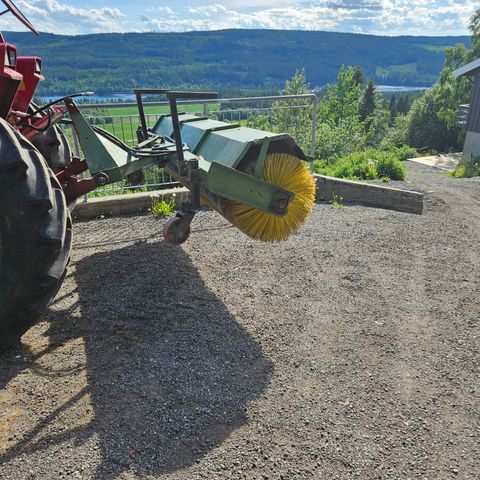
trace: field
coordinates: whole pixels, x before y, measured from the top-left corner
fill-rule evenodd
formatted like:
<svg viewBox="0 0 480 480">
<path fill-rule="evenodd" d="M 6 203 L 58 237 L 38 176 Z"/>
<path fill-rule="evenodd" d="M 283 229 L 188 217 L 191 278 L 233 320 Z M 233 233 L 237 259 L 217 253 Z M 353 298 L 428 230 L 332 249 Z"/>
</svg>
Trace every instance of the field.
<svg viewBox="0 0 480 480">
<path fill-rule="evenodd" d="M 89 120 L 93 124 L 113 134 L 130 145 L 134 144 L 137 138 L 136 133 L 137 128 L 140 123 L 138 108 L 134 106 L 119 107 L 95 109 L 84 108 L 83 113 Z M 161 106 L 145 106 L 145 113 L 148 126 L 152 128 L 161 115 L 170 114 L 169 106 Z M 186 113 L 203 114 L 203 105 L 178 105 L 179 113 Z M 219 105 L 213 104 L 208 106 L 209 114 L 219 111 Z"/>
<path fill-rule="evenodd" d="M 455 180 L 423 165 L 408 164 L 410 184 L 398 184 L 427 192 L 423 216 L 354 206 L 338 209 L 319 203 L 304 228 L 286 242 L 274 245 L 259 244 L 246 238 L 215 213 L 204 210 L 193 222 L 191 239 L 180 248 L 168 247 L 161 238 L 162 221 L 149 215 L 76 222 L 74 254 L 66 281 L 46 316 L 23 337 L 23 347 L 0 358 L 0 478 L 17 480 L 102 479 L 222 480 L 229 479 L 344 480 L 348 479 L 477 480 L 480 469 L 479 335 L 480 203 L 479 178 Z"/>
<path fill-rule="evenodd" d="M 134 107 L 121 107 L 109 108 L 102 110 L 106 112 L 107 115 L 118 116 L 138 116 L 138 109 L 135 105 Z M 145 113 L 149 115 L 155 115 L 168 114 L 170 111 L 168 106 L 145 106 Z M 190 113 L 199 113 L 203 112 L 203 107 L 198 105 L 183 105 L 179 107 L 179 111 Z M 210 105 L 208 110 L 213 111 L 218 110 L 218 107 L 215 105 Z"/>
</svg>

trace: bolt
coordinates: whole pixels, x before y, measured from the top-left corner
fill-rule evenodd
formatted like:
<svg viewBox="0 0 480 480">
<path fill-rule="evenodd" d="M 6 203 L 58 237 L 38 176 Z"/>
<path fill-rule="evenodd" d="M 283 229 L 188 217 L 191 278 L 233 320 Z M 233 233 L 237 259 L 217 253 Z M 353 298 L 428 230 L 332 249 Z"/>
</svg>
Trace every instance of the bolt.
<svg viewBox="0 0 480 480">
<path fill-rule="evenodd" d="M 108 182 L 108 178 L 106 174 L 99 174 L 96 180 L 97 185 L 100 186 L 105 186 Z"/>
<path fill-rule="evenodd" d="M 199 167 L 199 163 L 198 158 L 193 159 L 189 160 L 188 165 L 190 169 L 198 169 Z"/>
<path fill-rule="evenodd" d="M 287 209 L 289 203 L 287 198 L 280 198 L 277 202 L 277 206 L 278 210 L 283 212 L 283 211 Z"/>
</svg>

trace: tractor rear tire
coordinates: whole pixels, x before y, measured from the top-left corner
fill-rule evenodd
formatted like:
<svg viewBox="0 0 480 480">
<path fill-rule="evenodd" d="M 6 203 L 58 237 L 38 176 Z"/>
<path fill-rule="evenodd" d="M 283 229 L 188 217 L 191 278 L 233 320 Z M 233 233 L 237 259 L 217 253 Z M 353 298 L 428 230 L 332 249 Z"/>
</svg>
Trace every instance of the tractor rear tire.
<svg viewBox="0 0 480 480">
<path fill-rule="evenodd" d="M 65 276 L 70 256 L 72 241 L 72 225 L 64 194 L 56 178 L 37 149 L 2 119 L 0 119 L 0 350 L 12 347 L 20 341 L 20 337 L 33 325 L 47 308 L 56 295 Z"/>
</svg>

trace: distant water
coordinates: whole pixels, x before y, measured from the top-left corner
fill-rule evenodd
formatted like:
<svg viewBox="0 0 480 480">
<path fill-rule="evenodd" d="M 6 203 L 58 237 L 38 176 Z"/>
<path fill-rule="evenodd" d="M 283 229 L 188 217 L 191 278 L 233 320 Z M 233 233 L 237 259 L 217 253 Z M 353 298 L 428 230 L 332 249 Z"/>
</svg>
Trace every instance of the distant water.
<svg viewBox="0 0 480 480">
<path fill-rule="evenodd" d="M 95 95 L 88 97 L 80 97 L 76 100 L 80 101 L 83 98 L 91 102 L 103 103 L 136 101 L 136 98 L 134 94 L 114 93 L 110 94 Z M 386 93 L 391 92 L 397 92 L 402 93 L 416 91 L 420 91 L 428 89 L 430 87 L 406 86 L 397 86 L 377 85 L 376 87 L 377 91 Z M 49 95 L 37 97 L 44 103 L 47 103 L 58 98 L 60 98 L 64 95 L 53 96 Z"/>
<path fill-rule="evenodd" d="M 380 92 L 397 92 L 402 93 L 416 91 L 423 91 L 428 89 L 429 87 L 407 86 L 394 86 L 380 85 L 376 85 L 376 90 Z"/>
<path fill-rule="evenodd" d="M 82 101 L 82 99 L 88 100 L 89 102 L 106 103 L 119 102 L 132 101 L 136 101 L 136 96 L 133 94 L 111 93 L 113 94 L 96 95 L 85 97 L 76 97 L 76 101 Z M 37 97 L 44 103 L 47 103 L 56 99 L 63 97 L 65 95 L 55 95 L 57 96 L 49 95 Z"/>
</svg>

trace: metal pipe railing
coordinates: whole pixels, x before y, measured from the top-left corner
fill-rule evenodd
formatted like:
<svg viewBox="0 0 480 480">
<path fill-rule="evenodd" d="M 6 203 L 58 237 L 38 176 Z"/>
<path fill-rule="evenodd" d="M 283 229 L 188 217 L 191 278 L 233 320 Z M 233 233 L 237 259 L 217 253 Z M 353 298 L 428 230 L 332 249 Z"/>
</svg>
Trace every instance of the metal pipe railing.
<svg viewBox="0 0 480 480">
<path fill-rule="evenodd" d="M 309 99 L 313 100 L 318 98 L 315 94 L 312 93 L 308 94 L 286 95 L 251 97 L 243 97 L 196 100 L 180 100 L 176 103 L 179 105 L 198 105 L 221 104 L 244 103 L 250 103 L 269 102 L 291 100 Z M 77 103 L 78 109 L 120 108 L 131 107 L 137 107 L 137 102 L 119 102 L 117 103 Z M 169 100 L 164 101 L 150 102 L 143 102 L 144 107 L 153 106 L 169 106 Z"/>
</svg>

